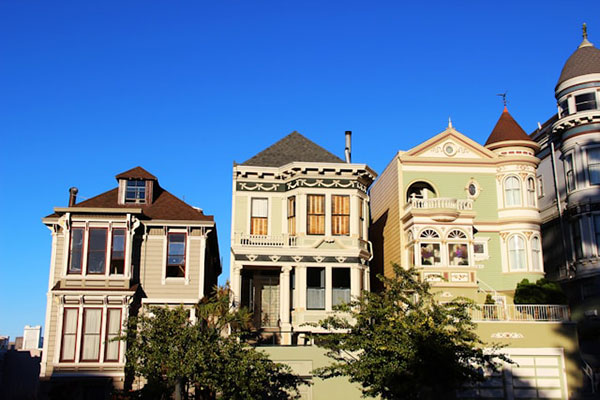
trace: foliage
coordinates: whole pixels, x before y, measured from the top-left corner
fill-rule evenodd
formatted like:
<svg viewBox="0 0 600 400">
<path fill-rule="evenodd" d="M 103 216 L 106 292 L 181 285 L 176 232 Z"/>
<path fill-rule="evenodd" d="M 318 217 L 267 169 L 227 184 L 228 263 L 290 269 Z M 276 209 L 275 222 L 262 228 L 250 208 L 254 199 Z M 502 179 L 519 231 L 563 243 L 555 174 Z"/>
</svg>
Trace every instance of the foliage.
<svg viewBox="0 0 600 400">
<path fill-rule="evenodd" d="M 253 399 L 257 398 L 272 399 L 285 399 L 297 397 L 297 387 L 304 381 L 292 373 L 288 366 L 272 362 L 265 354 L 245 344 L 241 339 L 247 330 L 250 314 L 244 309 L 232 309 L 230 302 L 230 291 L 227 286 L 216 288 L 212 296 L 203 298 L 195 308 L 196 322 L 190 320 L 190 310 L 180 306 L 175 308 L 151 307 L 139 315 L 131 318 L 125 333 L 120 339 L 128 341 L 127 354 L 127 371 L 146 380 L 146 384 L 140 391 L 131 393 L 134 397 L 154 399 L 170 399 L 174 394 L 184 399 L 194 395 L 196 399 Z"/>
<path fill-rule="evenodd" d="M 551 282 L 544 278 L 541 278 L 534 284 L 525 279 L 518 283 L 515 291 L 514 302 L 516 304 L 567 304 L 567 299 L 559 284 L 554 282 Z"/>
<path fill-rule="evenodd" d="M 475 333 L 475 325 L 470 318 L 470 311 L 477 307 L 471 300 L 461 298 L 443 305 L 436 301 L 427 282 L 421 282 L 415 269 L 405 270 L 394 264 L 395 278 L 378 277 L 383 281 L 384 289 L 381 293 L 364 292 L 360 298 L 338 308 L 339 313 L 319 322 L 320 326 L 335 333 L 319 336 L 318 345 L 327 349 L 327 355 L 334 360 L 332 364 L 313 371 L 322 378 L 346 376 L 353 382 L 361 383 L 364 396 L 379 396 L 384 399 L 445 399 L 453 397 L 455 390 L 467 383 L 483 380 L 483 370 L 497 370 L 499 360 L 510 362 L 504 355 L 498 354 L 496 346 L 488 346 L 489 352 L 483 350 L 484 344 Z"/>
<path fill-rule="evenodd" d="M 486 298 L 484 304 L 488 305 L 492 305 L 496 304 L 496 303 L 491 294 L 488 293 L 486 296 Z"/>
</svg>

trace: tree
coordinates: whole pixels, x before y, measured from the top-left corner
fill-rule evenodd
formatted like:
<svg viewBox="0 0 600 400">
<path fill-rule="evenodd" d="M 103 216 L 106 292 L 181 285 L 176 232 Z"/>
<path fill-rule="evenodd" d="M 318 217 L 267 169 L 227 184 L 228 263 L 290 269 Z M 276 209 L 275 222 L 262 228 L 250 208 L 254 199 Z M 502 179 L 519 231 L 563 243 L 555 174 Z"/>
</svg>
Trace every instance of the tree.
<svg viewBox="0 0 600 400">
<path fill-rule="evenodd" d="M 501 360 L 511 362 L 499 352 L 496 345 L 484 351 L 484 344 L 477 335 L 469 313 L 477 306 L 469 299 L 460 299 L 442 304 L 435 300 L 428 283 L 420 280 L 415 269 L 405 270 L 394 264 L 395 278 L 379 277 L 385 286 L 381 293 L 364 292 L 360 298 L 338 307 L 338 313 L 320 322 L 320 326 L 335 333 L 320 336 L 316 343 L 327 350 L 327 355 L 334 360 L 331 365 L 314 370 L 316 374 L 324 379 L 339 376 L 347 376 L 351 381 L 361 384 L 364 396 L 379 396 L 384 399 L 430 399 L 451 398 L 459 387 L 465 384 L 482 380 L 484 376 L 484 370 L 496 370 Z"/>
<path fill-rule="evenodd" d="M 291 373 L 289 366 L 272 362 L 265 354 L 246 344 L 241 340 L 247 331 L 250 314 L 244 309 L 232 309 L 230 303 L 230 291 L 227 286 L 216 288 L 212 296 L 203 298 L 195 308 L 196 322 L 190 321 L 190 310 L 180 306 L 175 308 L 159 307 L 150 307 L 138 316 L 130 318 L 125 334 L 119 339 L 127 341 L 127 369 L 129 373 L 146 380 L 144 387 L 131 395 L 143 398 L 168 399 L 174 396 L 185 399 L 193 395 L 197 399 L 253 399 L 257 398 L 272 399 L 297 398 L 297 387 L 306 381 Z"/>
<path fill-rule="evenodd" d="M 536 283 L 530 283 L 528 279 L 524 279 L 519 283 L 518 283 L 515 291 L 514 302 L 516 304 L 567 304 L 567 299 L 559 284 L 554 282 L 551 282 L 544 278 L 540 278 Z"/>
</svg>

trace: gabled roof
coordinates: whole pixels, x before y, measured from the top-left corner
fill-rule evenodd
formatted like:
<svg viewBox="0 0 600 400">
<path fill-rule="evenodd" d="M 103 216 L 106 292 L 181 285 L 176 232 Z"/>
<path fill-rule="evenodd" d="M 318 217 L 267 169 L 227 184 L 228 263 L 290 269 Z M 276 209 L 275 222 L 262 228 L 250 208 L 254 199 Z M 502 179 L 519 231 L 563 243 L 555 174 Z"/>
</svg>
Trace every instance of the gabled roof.
<svg viewBox="0 0 600 400">
<path fill-rule="evenodd" d="M 157 180 L 157 178 L 141 167 L 137 166 L 129 170 L 116 175 L 115 179 L 140 179 L 153 180 Z"/>
<path fill-rule="evenodd" d="M 492 132 L 486 141 L 485 146 L 488 146 L 494 143 L 513 140 L 520 141 L 531 141 L 530 137 L 525 132 L 509 113 L 506 107 L 505 107 L 501 115 Z"/>
<path fill-rule="evenodd" d="M 285 137 L 241 164 L 247 166 L 279 167 L 292 162 L 310 162 L 333 163 L 344 163 L 344 161 L 315 143 L 305 137 L 298 132 L 294 131 Z"/>
<path fill-rule="evenodd" d="M 579 46 L 577 50 L 568 58 L 561 72 L 557 85 L 557 87 L 566 80 L 576 77 L 589 74 L 600 73 L 600 50 L 594 47 L 592 43 L 587 40 L 587 34 L 585 34 L 583 42 Z"/>
</svg>

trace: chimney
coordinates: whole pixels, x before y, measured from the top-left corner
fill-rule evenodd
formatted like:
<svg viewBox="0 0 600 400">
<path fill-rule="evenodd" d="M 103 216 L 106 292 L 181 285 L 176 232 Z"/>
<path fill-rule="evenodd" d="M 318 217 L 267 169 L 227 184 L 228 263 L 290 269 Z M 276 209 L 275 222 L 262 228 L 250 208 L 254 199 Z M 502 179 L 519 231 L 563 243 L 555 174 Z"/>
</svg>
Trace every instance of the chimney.
<svg viewBox="0 0 600 400">
<path fill-rule="evenodd" d="M 350 131 L 345 131 L 345 160 L 347 163 L 351 163 L 351 136 L 352 132 Z"/>
<path fill-rule="evenodd" d="M 69 207 L 73 207 L 76 203 L 76 198 L 78 191 L 79 190 L 75 187 L 71 187 L 69 190 Z"/>
</svg>

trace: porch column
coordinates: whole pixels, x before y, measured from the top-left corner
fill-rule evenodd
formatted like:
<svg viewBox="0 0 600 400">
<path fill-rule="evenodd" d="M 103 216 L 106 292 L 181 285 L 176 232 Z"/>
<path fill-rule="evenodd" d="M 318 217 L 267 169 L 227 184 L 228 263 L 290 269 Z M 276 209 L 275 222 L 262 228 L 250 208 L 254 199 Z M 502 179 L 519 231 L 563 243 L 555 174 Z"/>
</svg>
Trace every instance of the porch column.
<svg viewBox="0 0 600 400">
<path fill-rule="evenodd" d="M 370 269 L 369 267 L 365 267 L 363 271 L 363 290 L 371 291 L 370 290 Z"/>
<path fill-rule="evenodd" d="M 352 266 L 350 270 L 350 289 L 351 299 L 353 300 L 359 297 L 361 292 L 362 287 L 361 282 L 361 268 L 358 266 Z"/>
<path fill-rule="evenodd" d="M 325 268 L 325 310 L 327 311 L 331 311 L 332 309 L 332 267 L 328 266 L 326 267 Z"/>
<path fill-rule="evenodd" d="M 296 312 L 302 312 L 306 311 L 306 303 L 307 281 L 307 270 L 305 265 L 299 265 L 295 267 L 296 269 L 296 283 L 295 287 L 296 297 Z"/>
<path fill-rule="evenodd" d="M 231 280 L 231 288 L 233 296 L 234 306 L 239 308 L 241 299 L 241 282 L 242 284 L 241 276 L 242 266 L 234 264 L 232 269 Z"/>
<path fill-rule="evenodd" d="M 291 345 L 291 335 L 290 312 L 290 274 L 292 267 L 290 266 L 284 266 L 281 268 L 280 279 L 280 318 L 281 340 L 281 345 Z"/>
</svg>

